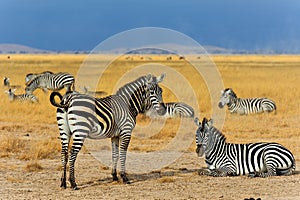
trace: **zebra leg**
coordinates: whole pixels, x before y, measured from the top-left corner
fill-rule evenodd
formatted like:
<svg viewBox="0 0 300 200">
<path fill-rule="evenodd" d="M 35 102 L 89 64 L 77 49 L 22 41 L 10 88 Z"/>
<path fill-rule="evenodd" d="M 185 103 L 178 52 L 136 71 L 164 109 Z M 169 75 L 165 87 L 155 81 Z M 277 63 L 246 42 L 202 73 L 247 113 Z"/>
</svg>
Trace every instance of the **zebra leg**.
<svg viewBox="0 0 300 200">
<path fill-rule="evenodd" d="M 62 188 L 66 188 L 67 184 L 66 183 L 66 176 L 68 157 L 68 150 L 70 138 L 70 130 L 65 118 L 66 117 L 64 109 L 58 108 L 57 111 L 57 121 L 60 132 L 61 146 L 62 146 L 61 155 L 62 170 L 63 170 L 61 179 L 61 183 L 60 187 Z"/>
<path fill-rule="evenodd" d="M 63 172 L 62 173 L 61 182 L 61 186 L 59 187 L 66 189 L 66 171 L 68 159 L 68 150 L 69 142 L 65 143 L 64 143 L 63 139 L 61 143 L 62 144 L 61 159 Z"/>
<path fill-rule="evenodd" d="M 77 155 L 81 149 L 84 141 L 85 139 L 85 135 L 75 135 L 73 139 L 73 143 L 70 155 L 69 163 L 70 173 L 69 171 L 70 175 L 69 180 L 71 184 L 71 188 L 75 189 L 73 190 L 77 190 L 79 189 L 75 181 L 75 163 L 77 156 Z"/>
<path fill-rule="evenodd" d="M 117 165 L 119 157 L 119 138 L 117 137 L 113 137 L 112 139 L 111 137 L 112 149 L 112 173 L 113 181 L 118 181 L 117 172 Z"/>
<path fill-rule="evenodd" d="M 128 184 L 130 184 L 130 182 L 126 175 L 125 168 L 126 159 L 127 151 L 130 140 L 130 134 L 125 134 L 121 136 L 124 136 L 120 138 L 121 142 L 120 149 L 120 162 L 121 170 L 120 174 L 123 180 L 123 183 Z"/>
<path fill-rule="evenodd" d="M 258 177 L 260 177 L 264 178 L 272 176 L 276 176 L 276 171 L 275 167 L 272 166 L 268 167 L 267 165 L 267 171 L 265 172 L 256 172 L 256 174 L 254 174 Z"/>
</svg>

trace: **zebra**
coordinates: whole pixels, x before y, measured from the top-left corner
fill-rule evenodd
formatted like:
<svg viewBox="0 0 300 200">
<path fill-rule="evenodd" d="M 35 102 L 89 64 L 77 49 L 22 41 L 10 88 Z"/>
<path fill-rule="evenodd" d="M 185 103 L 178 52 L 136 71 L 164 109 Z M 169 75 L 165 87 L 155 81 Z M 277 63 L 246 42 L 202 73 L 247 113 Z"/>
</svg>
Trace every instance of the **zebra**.
<svg viewBox="0 0 300 200">
<path fill-rule="evenodd" d="M 4 77 L 3 81 L 3 85 L 7 87 L 11 86 L 10 85 L 10 78 L 6 77 Z"/>
<path fill-rule="evenodd" d="M 62 145 L 61 159 L 63 170 L 61 181 L 61 187 L 66 189 L 66 167 L 68 160 L 68 148 L 71 136 L 73 136 L 73 142 L 70 154 L 69 165 L 70 184 L 73 189 L 78 189 L 77 185 L 75 181 L 74 166 L 77 155 L 81 148 L 86 138 L 95 139 L 111 138 L 112 148 L 112 173 L 113 181 L 118 181 L 117 172 L 117 162 L 120 157 L 121 169 L 120 173 L 123 183 L 129 184 L 130 182 L 125 173 L 125 165 L 127 150 L 131 137 L 131 133 L 135 126 L 138 113 L 143 113 L 152 106 L 157 110 L 164 109 L 161 107 L 162 97 L 162 90 L 157 83 L 162 82 L 166 74 L 156 77 L 149 74 L 147 76 L 143 76 L 125 85 L 119 89 L 115 95 L 111 95 L 103 98 L 95 98 L 91 96 L 74 92 L 68 92 L 63 96 L 57 92 L 52 92 L 50 96 L 50 101 L 53 106 L 57 107 L 57 121 L 60 132 L 61 143 Z M 60 103 L 55 101 L 56 95 L 61 99 Z"/>
<path fill-rule="evenodd" d="M 28 85 L 30 82 L 32 80 L 38 76 L 40 76 L 46 74 L 55 74 L 53 72 L 49 71 L 45 71 L 41 73 L 30 73 L 25 76 L 25 85 Z"/>
<path fill-rule="evenodd" d="M 21 87 L 20 85 L 11 85 L 10 82 L 10 78 L 8 77 L 4 77 L 3 82 L 4 87 L 16 89 L 18 88 L 22 88 Z"/>
<path fill-rule="evenodd" d="M 14 94 L 16 90 L 17 89 L 13 89 L 13 91 L 11 88 L 7 91 L 4 92 L 7 93 L 10 101 L 16 101 L 23 102 L 27 101 L 33 103 L 38 103 L 39 101 L 37 97 L 31 94 L 22 94 L 18 95 Z"/>
<path fill-rule="evenodd" d="M 153 118 L 160 116 L 164 117 L 165 118 L 194 118 L 194 109 L 190 106 L 182 102 L 169 102 L 167 103 L 162 103 L 162 105 L 164 108 L 163 110 L 166 112 L 162 113 L 157 113 L 157 111 L 155 109 L 151 108 L 146 112 L 146 116 Z"/>
<path fill-rule="evenodd" d="M 275 102 L 267 98 L 250 98 L 244 99 L 238 98 L 234 91 L 230 88 L 227 88 L 223 91 L 221 91 L 221 95 L 220 99 L 219 104 L 218 103 L 219 108 L 223 108 L 226 104 L 227 105 L 230 112 L 233 113 L 237 113 L 241 115 L 255 114 L 257 113 L 268 112 L 272 112 L 272 111 L 276 112 L 276 106 Z"/>
<path fill-rule="evenodd" d="M 198 128 L 196 132 L 196 143 L 197 145 L 196 152 L 200 158 L 205 154 L 205 161 L 208 167 L 209 168 L 199 172 L 199 174 L 204 174 L 212 176 L 227 176 L 248 175 L 251 177 L 266 177 L 280 175 L 288 175 L 292 174 L 296 167 L 294 156 L 290 151 L 283 146 L 277 143 L 260 143 L 238 144 L 227 143 L 224 135 L 213 126 L 213 121 L 205 118 L 203 120 L 200 124 L 198 117 L 194 120 Z"/>
<path fill-rule="evenodd" d="M 36 88 L 41 88 L 45 91 L 47 91 L 47 89 L 55 91 L 60 90 L 64 88 L 66 88 L 66 92 L 72 91 L 71 90 L 71 86 L 73 91 L 74 89 L 75 79 L 73 75 L 67 73 L 63 73 L 61 72 L 55 74 L 49 73 L 45 73 L 37 76 L 27 83 L 25 90 L 27 94 L 32 94 L 34 90 L 38 89 Z"/>
</svg>

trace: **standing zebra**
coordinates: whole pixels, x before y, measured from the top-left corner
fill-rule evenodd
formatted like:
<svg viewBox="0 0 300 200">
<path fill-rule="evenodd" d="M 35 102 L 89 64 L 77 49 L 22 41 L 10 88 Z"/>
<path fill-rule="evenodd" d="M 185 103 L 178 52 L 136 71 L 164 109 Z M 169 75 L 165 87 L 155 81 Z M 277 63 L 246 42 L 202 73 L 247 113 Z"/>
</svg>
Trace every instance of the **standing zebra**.
<svg viewBox="0 0 300 200">
<path fill-rule="evenodd" d="M 223 91 L 221 91 L 221 95 L 219 103 L 219 108 L 223 108 L 226 104 L 227 105 L 230 112 L 233 113 L 237 113 L 243 115 L 259 113 L 266 112 L 270 112 L 275 111 L 276 113 L 276 107 L 275 103 L 271 100 L 266 98 L 254 98 L 242 99 L 237 97 L 237 96 L 231 88 L 228 88 Z"/>
<path fill-rule="evenodd" d="M 125 172 L 125 165 L 127 150 L 131 137 L 131 133 L 135 126 L 138 113 L 142 113 L 152 106 L 157 110 L 161 110 L 162 94 L 162 90 L 157 83 L 163 81 L 165 75 L 163 74 L 156 78 L 150 74 L 147 76 L 143 76 L 127 84 L 119 89 L 116 94 L 102 98 L 95 98 L 91 96 L 73 92 L 67 93 L 63 97 L 57 92 L 53 92 L 50 96 L 50 100 L 51 104 L 57 107 L 57 120 L 60 133 L 62 148 L 61 159 L 63 167 L 63 172 L 61 180 L 61 187 L 66 188 L 66 166 L 68 159 L 68 148 L 71 136 L 73 136 L 73 142 L 70 154 L 69 166 L 70 170 L 70 181 L 72 189 L 77 189 L 77 185 L 75 181 L 74 165 L 77 155 L 83 144 L 85 138 L 96 139 L 111 138 L 112 148 L 112 176 L 114 181 L 118 181 L 117 172 L 117 162 L 120 157 L 121 169 L 120 173 L 124 183 L 130 183 Z M 55 102 L 55 96 L 62 98 L 60 103 Z"/>
<path fill-rule="evenodd" d="M 10 101 L 16 101 L 23 102 L 27 101 L 33 103 L 38 103 L 38 98 L 35 96 L 31 94 L 24 94 L 16 95 L 13 93 L 17 90 L 16 89 L 12 90 L 11 88 L 7 91 L 5 91 L 8 95 Z"/>
<path fill-rule="evenodd" d="M 74 89 L 75 80 L 73 75 L 66 73 L 60 73 L 62 72 L 54 74 L 50 73 L 44 73 L 35 77 L 27 83 L 25 90 L 27 94 L 32 94 L 34 90 L 38 89 L 36 88 L 41 88 L 45 91 L 47 91 L 47 89 L 55 91 L 65 88 L 67 92 L 71 92 L 71 86 L 73 91 Z"/>
<path fill-rule="evenodd" d="M 146 112 L 146 115 L 151 117 L 155 117 L 160 116 L 167 118 L 178 118 L 176 117 L 183 118 L 193 118 L 194 116 L 194 109 L 190 106 L 182 102 L 169 102 L 167 103 L 162 103 L 162 105 L 164 108 L 165 113 L 157 113 L 157 111 L 155 109 L 151 108 Z"/>
<path fill-rule="evenodd" d="M 238 144 L 227 143 L 224 135 L 213 126 L 212 120 L 208 121 L 205 117 L 203 120 L 201 125 L 198 118 L 196 118 L 195 122 L 198 127 L 196 134 L 196 141 L 197 147 L 196 151 L 199 157 L 203 156 L 205 153 L 205 161 L 209 168 L 200 173 L 212 176 L 243 175 L 248 175 L 251 177 L 266 177 L 278 175 L 290 175 L 296 168 L 295 160 L 291 152 L 282 145 L 275 143 L 260 143 Z"/>
</svg>

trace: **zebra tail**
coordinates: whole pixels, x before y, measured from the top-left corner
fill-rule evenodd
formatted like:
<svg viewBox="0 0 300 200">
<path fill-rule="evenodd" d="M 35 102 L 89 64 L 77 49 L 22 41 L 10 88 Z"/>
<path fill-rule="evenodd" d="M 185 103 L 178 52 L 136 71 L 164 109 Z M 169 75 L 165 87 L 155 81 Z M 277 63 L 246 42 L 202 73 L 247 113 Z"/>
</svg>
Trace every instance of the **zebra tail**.
<svg viewBox="0 0 300 200">
<path fill-rule="evenodd" d="M 55 100 L 55 96 L 58 96 L 61 101 L 62 99 L 62 95 L 58 92 L 52 92 L 50 96 L 50 101 L 53 106 L 63 108 L 67 107 L 67 106 L 60 103 L 57 103 Z"/>
</svg>

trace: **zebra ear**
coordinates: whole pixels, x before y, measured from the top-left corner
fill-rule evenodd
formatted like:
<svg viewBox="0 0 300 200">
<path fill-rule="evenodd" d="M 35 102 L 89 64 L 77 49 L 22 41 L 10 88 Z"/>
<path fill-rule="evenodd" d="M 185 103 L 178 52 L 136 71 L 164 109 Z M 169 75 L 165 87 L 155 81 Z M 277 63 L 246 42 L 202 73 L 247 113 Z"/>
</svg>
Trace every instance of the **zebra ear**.
<svg viewBox="0 0 300 200">
<path fill-rule="evenodd" d="M 210 119 L 207 123 L 209 127 L 212 127 L 213 125 L 213 119 Z"/>
<path fill-rule="evenodd" d="M 147 83 L 150 84 L 153 80 L 153 76 L 149 73 L 146 77 Z"/>
<path fill-rule="evenodd" d="M 166 75 L 166 73 L 165 73 L 161 74 L 161 75 L 157 77 L 157 79 L 156 83 L 159 83 L 163 81 Z"/>
<path fill-rule="evenodd" d="M 194 120 L 194 121 L 196 125 L 197 126 L 201 126 L 201 122 L 200 124 L 199 118 L 196 117 Z"/>
</svg>

